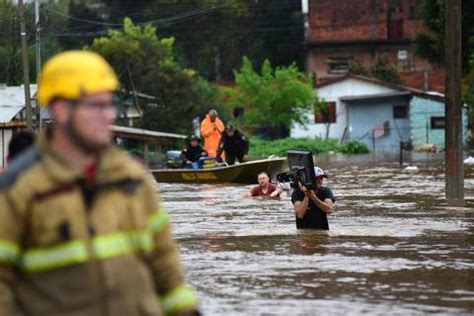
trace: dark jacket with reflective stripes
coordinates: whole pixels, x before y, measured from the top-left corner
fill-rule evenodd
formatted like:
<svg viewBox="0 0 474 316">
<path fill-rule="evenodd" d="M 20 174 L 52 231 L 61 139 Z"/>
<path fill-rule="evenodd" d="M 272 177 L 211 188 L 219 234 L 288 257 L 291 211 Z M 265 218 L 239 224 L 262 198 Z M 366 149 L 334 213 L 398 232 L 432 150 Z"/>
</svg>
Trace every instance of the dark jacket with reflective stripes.
<svg viewBox="0 0 474 316">
<path fill-rule="evenodd" d="M 56 153 L 49 149 L 46 143 L 42 142 L 37 148 L 33 148 L 11 164 L 0 178 L 0 315 L 60 315 L 64 316 L 87 315 L 154 315 L 171 314 L 194 309 L 197 303 L 194 293 L 183 282 L 183 273 L 177 246 L 171 235 L 168 215 L 158 204 L 156 191 L 142 167 L 117 148 L 111 146 L 101 154 L 95 183 L 87 183 L 81 172 L 74 170 Z"/>
</svg>

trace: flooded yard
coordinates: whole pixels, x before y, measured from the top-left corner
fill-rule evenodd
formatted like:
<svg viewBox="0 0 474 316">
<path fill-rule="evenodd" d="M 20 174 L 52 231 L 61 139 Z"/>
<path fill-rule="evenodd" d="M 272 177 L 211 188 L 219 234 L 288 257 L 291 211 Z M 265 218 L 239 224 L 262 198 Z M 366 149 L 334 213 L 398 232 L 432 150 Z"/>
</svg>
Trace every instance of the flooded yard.
<svg viewBox="0 0 474 316">
<path fill-rule="evenodd" d="M 466 206 L 462 208 L 448 207 L 444 200 L 444 170 L 440 162 L 416 163 L 418 170 L 408 171 L 397 162 L 377 163 L 362 161 L 350 163 L 342 159 L 320 162 L 331 177 L 325 184 L 331 187 L 337 199 L 334 215 L 329 217 L 330 231 L 297 231 L 289 195 L 285 193 L 280 200 L 243 199 L 243 195 L 251 186 L 233 185 L 207 185 L 159 184 L 165 206 L 171 214 L 175 234 L 181 245 L 188 281 L 197 289 L 204 315 L 360 315 L 369 313 L 374 315 L 469 314 L 474 313 L 474 231 L 473 226 L 474 204 L 474 167 L 466 168 L 465 191 Z"/>
</svg>

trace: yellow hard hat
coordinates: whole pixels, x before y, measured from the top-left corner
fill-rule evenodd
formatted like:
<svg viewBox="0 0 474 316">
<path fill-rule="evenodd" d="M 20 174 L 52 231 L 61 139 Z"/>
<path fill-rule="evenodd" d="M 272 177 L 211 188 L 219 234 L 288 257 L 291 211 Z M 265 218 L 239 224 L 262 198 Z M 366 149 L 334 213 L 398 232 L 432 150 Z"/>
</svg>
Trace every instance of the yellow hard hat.
<svg viewBox="0 0 474 316">
<path fill-rule="evenodd" d="M 66 51 L 55 56 L 45 63 L 40 78 L 38 90 L 38 101 L 41 106 L 46 106 L 54 99 L 58 97 L 72 100 L 76 100 L 85 94 L 92 94 L 100 92 L 115 91 L 119 88 L 119 83 L 114 71 L 104 58 L 95 53 L 86 51 Z"/>
</svg>

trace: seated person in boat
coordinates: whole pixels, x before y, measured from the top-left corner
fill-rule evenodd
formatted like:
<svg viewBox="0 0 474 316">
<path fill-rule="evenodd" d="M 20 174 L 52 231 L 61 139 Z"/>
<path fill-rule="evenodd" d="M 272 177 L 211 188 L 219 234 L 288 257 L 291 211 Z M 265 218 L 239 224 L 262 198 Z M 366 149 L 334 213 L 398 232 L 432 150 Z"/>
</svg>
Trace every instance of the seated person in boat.
<svg viewBox="0 0 474 316">
<path fill-rule="evenodd" d="M 294 206 L 294 211 L 296 218 L 296 223 L 297 229 L 318 229 L 329 230 L 327 215 L 332 213 L 333 208 L 333 204 L 335 201 L 332 191 L 327 187 L 323 187 L 323 179 L 328 177 L 320 167 L 314 167 L 315 175 L 314 184 L 315 189 L 311 189 L 307 188 L 298 181 L 298 187 L 293 191 L 291 200 Z"/>
<path fill-rule="evenodd" d="M 188 139 L 188 145 L 183 149 L 181 154 L 182 156 L 185 160 L 185 165 L 188 166 L 193 167 L 192 163 L 197 163 L 201 157 L 206 157 L 207 153 L 205 149 L 200 145 L 200 139 L 195 135 L 191 135 Z"/>
<path fill-rule="evenodd" d="M 249 141 L 245 135 L 244 135 L 237 129 L 231 124 L 228 124 L 221 138 L 217 155 L 220 156 L 224 152 L 226 161 L 229 165 L 233 165 L 237 159 L 240 163 L 248 160 Z"/>
<path fill-rule="evenodd" d="M 278 198 L 282 192 L 282 190 L 279 186 L 275 184 L 270 182 L 270 176 L 265 172 L 260 172 L 257 178 L 259 184 L 251 188 L 249 192 L 246 193 L 245 197 L 261 197 Z"/>
</svg>

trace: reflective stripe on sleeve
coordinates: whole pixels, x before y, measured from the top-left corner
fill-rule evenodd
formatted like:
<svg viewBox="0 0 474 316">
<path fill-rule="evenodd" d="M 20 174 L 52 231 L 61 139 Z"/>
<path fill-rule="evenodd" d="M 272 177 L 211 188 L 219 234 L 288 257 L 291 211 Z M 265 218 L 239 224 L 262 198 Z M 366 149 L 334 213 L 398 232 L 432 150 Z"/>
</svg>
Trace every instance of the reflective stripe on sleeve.
<svg viewBox="0 0 474 316">
<path fill-rule="evenodd" d="M 154 235 L 160 233 L 169 223 L 169 215 L 167 211 L 161 208 L 156 211 L 148 218 L 147 223 L 147 228 L 142 231 L 134 232 L 133 235 L 134 240 L 139 244 L 139 248 L 145 252 L 149 252 L 153 250 L 155 245 L 154 242 Z"/>
<path fill-rule="evenodd" d="M 180 311 L 189 310 L 196 308 L 198 304 L 198 300 L 196 295 L 194 291 L 190 286 L 186 285 L 182 285 L 172 290 L 162 297 L 162 303 L 164 310 L 166 314 L 172 314 Z"/>
<path fill-rule="evenodd" d="M 0 239 L 0 263 L 9 264 L 9 265 L 14 264 L 17 260 L 20 253 L 20 249 L 19 245 L 15 243 L 8 240 L 6 240 Z"/>
<path fill-rule="evenodd" d="M 147 222 L 148 226 L 152 233 L 159 233 L 168 223 L 169 225 L 169 216 L 168 212 L 164 209 L 160 208 L 152 214 L 149 218 Z"/>
</svg>

